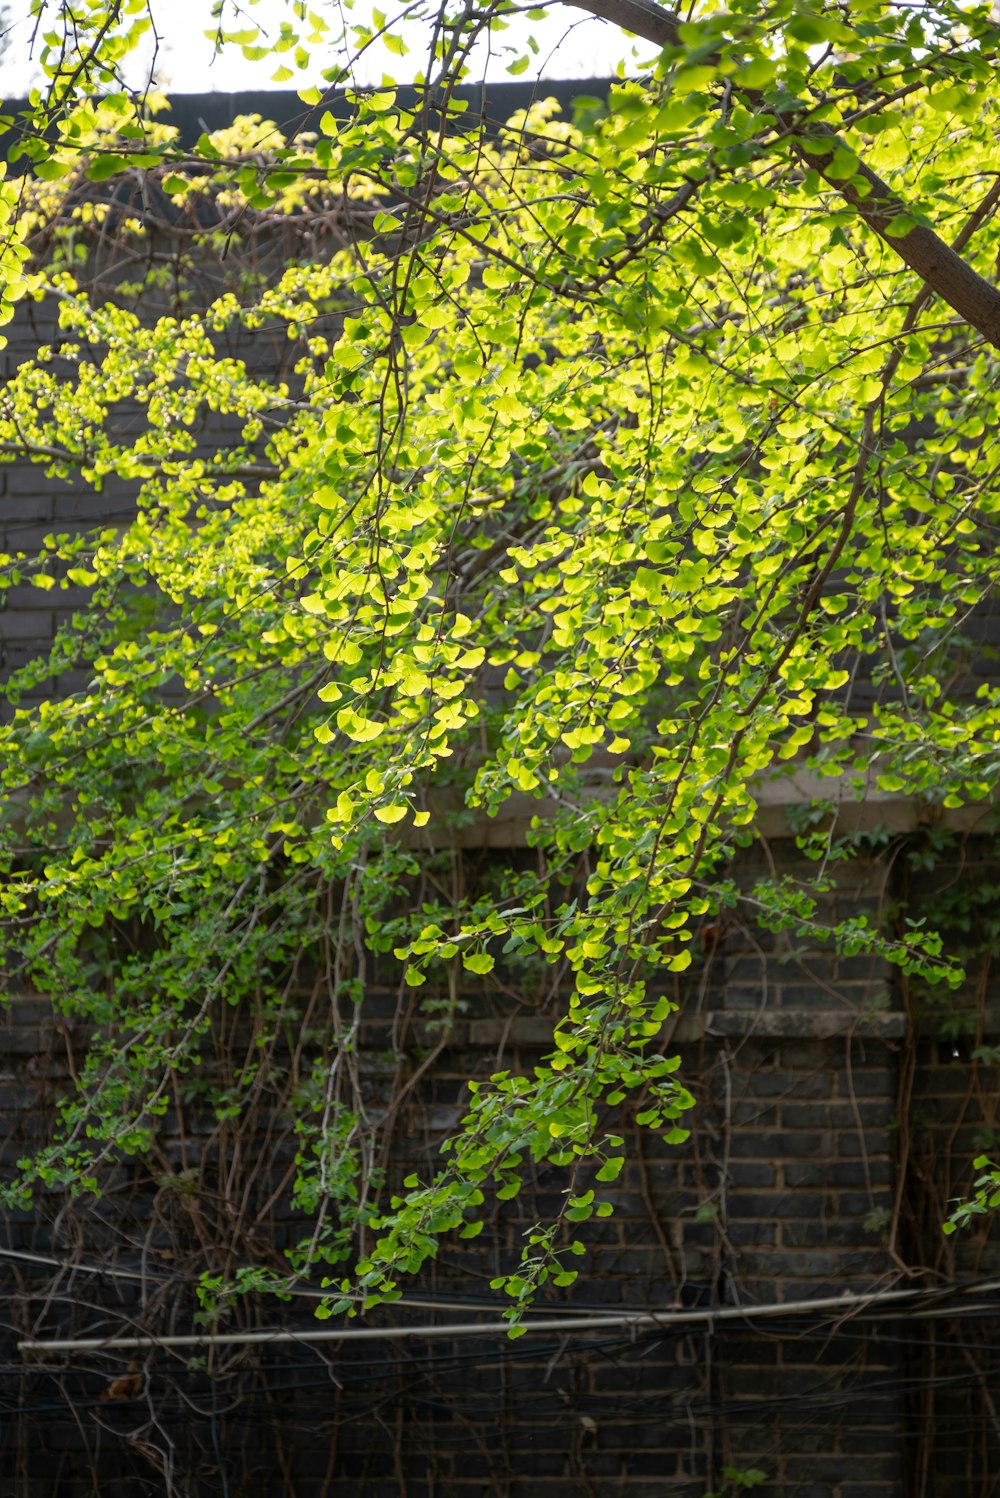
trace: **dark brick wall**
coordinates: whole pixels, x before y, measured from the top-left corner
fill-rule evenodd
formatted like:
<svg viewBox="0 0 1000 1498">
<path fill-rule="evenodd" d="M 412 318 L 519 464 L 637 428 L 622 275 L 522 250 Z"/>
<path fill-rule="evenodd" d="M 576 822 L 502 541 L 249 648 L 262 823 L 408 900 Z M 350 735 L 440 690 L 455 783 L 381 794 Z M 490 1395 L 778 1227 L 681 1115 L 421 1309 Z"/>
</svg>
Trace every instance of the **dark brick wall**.
<svg viewBox="0 0 1000 1498">
<path fill-rule="evenodd" d="M 554 1294 L 543 1308 L 553 1315 L 789 1306 L 783 1316 L 533 1333 L 513 1344 L 498 1336 L 142 1351 L 132 1371 L 123 1352 L 84 1351 L 38 1358 L 17 1351 L 24 1337 L 189 1333 L 197 1324 L 193 1281 L 207 1264 L 202 1246 L 232 1206 L 218 1189 L 182 1193 L 164 1182 L 182 1157 L 176 1119 L 164 1119 L 157 1158 L 120 1168 L 100 1204 L 41 1192 L 29 1213 L 7 1215 L 0 1269 L 3 1298 L 0 1388 L 0 1490 L 14 1498 L 257 1498 L 471 1498 L 487 1492 L 501 1498 L 697 1498 L 726 1489 L 724 1469 L 765 1473 L 761 1492 L 805 1498 L 986 1498 L 1000 1470 L 989 1319 L 859 1315 L 858 1297 L 879 1289 L 986 1277 L 998 1268 L 988 1235 L 946 1239 L 939 1232 L 949 1199 L 969 1186 L 969 1160 L 997 1126 L 995 1076 L 973 1053 L 1000 1033 L 988 974 L 969 989 L 969 1025 L 943 1038 L 907 991 L 866 958 L 845 958 L 734 921 L 686 991 L 671 1038 L 697 1101 L 689 1144 L 672 1148 L 625 1120 L 629 1162 L 613 1189 L 614 1216 L 580 1230 L 590 1249 L 573 1291 Z M 425 1169 L 464 1107 L 466 1079 L 504 1067 L 528 1071 L 550 1046 L 552 1016 L 477 991 L 402 1119 L 394 1170 Z M 377 1311 L 378 1326 L 497 1319 L 489 1278 L 515 1262 L 524 1228 L 558 1206 L 565 1183 L 550 1171 L 513 1203 L 498 1204 L 475 1242 L 450 1241 L 408 1294 L 446 1305 Z M 16 993 L 0 1036 L 0 1163 L 7 1171 L 48 1129 L 59 1090 L 85 1038 L 68 1029 L 44 996 Z M 33 551 L 46 533 L 127 519 L 133 497 L 123 485 L 96 493 L 30 465 L 0 465 L 0 549 Z M 14 588 L 0 595 L 1 664 L 12 670 L 43 649 L 76 602 L 71 592 Z M 845 862 L 826 915 L 885 912 L 887 898 L 918 898 L 900 883 L 898 859 Z M 385 1088 L 397 975 L 384 970 L 368 991 L 362 1053 L 373 1107 Z M 283 1305 L 248 1298 L 236 1306 L 227 1327 L 315 1328 L 307 1297 Z M 31 305 L 7 328 L 6 373 L 54 333 L 49 312 Z M 279 1205 L 265 1241 L 242 1244 L 240 1262 L 261 1262 L 296 1239 L 302 1226 Z M 256 1189 L 265 1195 L 288 1158 L 286 1145 L 258 1161 Z M 781 873 L 812 875 L 787 841 L 770 850 Z M 990 664 L 995 621 L 970 631 Z M 840 1295 L 835 1310 L 800 1312 L 797 1302 Z M 259 342 L 248 352 L 263 366 L 279 355 Z M 429 1038 L 416 1026 L 409 1041 L 415 1058 Z M 222 425 L 204 433 L 206 447 L 226 442 Z M 975 874 L 982 885 L 991 866 L 983 853 Z M 747 882 L 767 868 L 747 857 Z M 968 878 L 968 860 L 947 877 Z"/>
<path fill-rule="evenodd" d="M 218 1493 L 221 1443 L 231 1492 L 425 1495 L 622 1493 L 634 1498 L 707 1492 L 724 1466 L 767 1472 L 769 1492 L 817 1495 L 900 1493 L 897 1354 L 879 1345 L 870 1325 L 795 1312 L 774 1322 L 531 1334 L 511 1345 L 501 1337 L 333 1345 L 313 1354 L 301 1347 L 217 1353 L 209 1369 L 161 1351 L 142 1355 L 142 1396 L 130 1402 L 100 1401 L 112 1378 L 127 1371 L 124 1354 L 82 1353 L 22 1362 L 8 1343 L 6 1439 L 19 1448 L 19 1495 L 95 1492 L 84 1450 L 104 1492 L 160 1491 L 152 1453 L 173 1444 L 177 1493 Z M 853 1087 L 843 1066 L 848 1039 L 716 1038 L 708 1032 L 682 1046 L 684 1077 L 701 1096 L 690 1144 L 679 1149 L 630 1126 L 627 1165 L 614 1189 L 615 1216 L 581 1231 L 591 1250 L 574 1292 L 553 1297 L 550 1313 L 748 1306 L 872 1288 L 892 1268 L 865 1220 L 889 1200 L 894 1052 L 884 1040 L 851 1041 Z M 170 1260 L 146 1256 L 147 1284 L 8 1260 L 11 1332 L 122 1334 L 132 1325 L 188 1330 L 195 1307 L 179 1285 L 171 1317 L 163 1310 Z M 378 1323 L 495 1318 L 488 1278 L 516 1258 L 523 1229 L 558 1204 L 564 1182 L 548 1171 L 516 1202 L 499 1206 L 479 1240 L 444 1243 L 438 1261 L 407 1293 L 447 1301 L 454 1309 L 375 1313 Z M 3 1095 L 18 1127 L 4 1149 L 8 1161 L 46 1121 L 46 1075 L 64 1070 L 65 1042 L 42 999 L 25 999 L 9 1015 Z M 437 1131 L 453 1122 L 466 1077 L 494 1067 L 493 1020 L 466 1020 L 413 1112 L 399 1169 L 425 1166 Z M 83 1265 L 101 1263 L 116 1207 L 71 1210 L 55 1199 L 9 1227 L 9 1247 Z M 539 1020 L 512 1025 L 502 1064 L 522 1069 L 538 1059 Z M 303 1306 L 244 1308 L 255 1324 L 309 1325 Z M 125 1272 L 142 1272 L 143 1251 L 118 1237 L 108 1261 Z M 151 1194 L 130 1173 L 129 1232 L 142 1225 L 134 1194 Z"/>
<path fill-rule="evenodd" d="M 613 1189 L 614 1216 L 580 1229 L 590 1248 L 579 1282 L 545 1304 L 549 1314 L 790 1305 L 787 1315 L 701 1324 L 532 1333 L 512 1345 L 500 1336 L 140 1352 L 134 1399 L 102 1398 L 128 1370 L 126 1353 L 77 1352 L 40 1359 L 16 1352 L 23 1336 L 189 1332 L 198 1308 L 174 1258 L 197 1248 L 196 1215 L 223 1211 L 217 1200 L 167 1202 L 146 1165 L 123 1167 L 101 1206 L 40 1195 L 33 1213 L 8 1219 L 7 1251 L 53 1259 L 66 1268 L 7 1257 L 2 1443 L 16 1498 L 140 1494 L 406 1495 L 410 1498 L 621 1493 L 636 1498 L 721 1491 L 724 1468 L 767 1474 L 760 1491 L 816 1498 L 990 1493 L 997 1464 L 988 1322 L 858 1315 L 851 1298 L 885 1287 L 982 1276 L 994 1261 L 984 1240 L 940 1236 L 941 1160 L 965 1161 L 983 1108 L 965 1056 L 939 1041 L 913 1041 L 884 978 L 820 951 L 757 950 L 761 935 L 733 930 L 707 963 L 675 1032 L 685 1080 L 698 1097 L 689 1144 L 676 1148 L 626 1122 L 628 1164 Z M 462 1107 L 466 1078 L 504 1066 L 528 1070 L 544 1051 L 550 1018 L 502 1016 L 498 999 L 470 992 L 468 1008 L 402 1122 L 396 1170 L 425 1169 Z M 480 1239 L 444 1242 L 436 1263 L 405 1291 L 445 1305 L 377 1311 L 378 1326 L 497 1319 L 488 1279 L 515 1261 L 524 1228 L 558 1204 L 564 1181 L 540 1172 L 520 1199 L 495 1206 Z M 0 1092 L 8 1133 L 0 1158 L 7 1166 L 46 1130 L 55 1090 L 79 1044 L 41 996 L 23 996 L 7 1011 Z M 383 1087 L 395 988 L 388 970 L 371 986 L 364 1043 L 373 1107 Z M 235 1326 L 313 1327 L 307 1300 L 284 1305 L 250 1300 L 237 1309 Z M 300 1227 L 277 1212 L 272 1247 L 292 1242 Z M 842 1295 L 834 1311 L 802 1313 L 798 1301 Z M 169 1118 L 164 1122 L 163 1159 L 177 1158 Z M 843 882 L 862 888 L 869 873 L 860 865 Z M 901 1088 L 911 1099 L 908 1125 L 900 1127 Z M 263 1187 L 280 1159 L 259 1161 Z M 937 1212 L 933 1235 L 915 1219 Z M 925 1185 L 936 1205 L 920 1207 Z"/>
</svg>

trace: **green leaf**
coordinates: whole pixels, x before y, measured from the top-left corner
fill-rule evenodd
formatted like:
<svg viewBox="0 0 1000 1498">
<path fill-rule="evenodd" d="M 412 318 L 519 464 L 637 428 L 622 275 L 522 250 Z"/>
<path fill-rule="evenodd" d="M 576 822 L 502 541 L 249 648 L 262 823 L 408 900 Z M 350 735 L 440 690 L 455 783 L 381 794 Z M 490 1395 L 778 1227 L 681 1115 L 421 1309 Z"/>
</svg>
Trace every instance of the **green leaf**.
<svg viewBox="0 0 1000 1498">
<path fill-rule="evenodd" d="M 409 809 L 407 804 L 403 802 L 376 807 L 374 813 L 376 819 L 385 824 L 391 825 L 397 823 L 405 818 Z"/>
<path fill-rule="evenodd" d="M 468 971 L 478 974 L 485 974 L 493 970 L 494 960 L 490 954 L 485 952 L 471 952 L 463 954 L 463 967 Z"/>
<path fill-rule="evenodd" d="M 384 732 L 385 724 L 366 718 L 350 707 L 341 709 L 335 716 L 339 729 L 349 738 L 356 742 L 367 743 L 377 738 Z"/>
<path fill-rule="evenodd" d="M 122 171 L 126 163 L 126 158 L 118 155 L 105 153 L 97 156 L 87 167 L 86 174 L 89 179 L 96 182 L 102 182 Z"/>
</svg>

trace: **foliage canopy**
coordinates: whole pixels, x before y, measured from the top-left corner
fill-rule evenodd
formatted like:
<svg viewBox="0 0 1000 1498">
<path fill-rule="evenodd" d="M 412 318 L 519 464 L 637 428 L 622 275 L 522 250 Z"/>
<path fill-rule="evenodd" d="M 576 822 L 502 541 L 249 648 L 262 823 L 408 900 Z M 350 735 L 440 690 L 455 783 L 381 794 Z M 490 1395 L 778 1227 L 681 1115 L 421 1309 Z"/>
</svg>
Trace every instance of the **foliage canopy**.
<svg viewBox="0 0 1000 1498">
<path fill-rule="evenodd" d="M 59 301 L 61 341 L 13 376 L 0 399 L 0 452 L 97 487 L 114 477 L 137 486 L 135 522 L 4 559 L 4 585 L 86 589 L 88 600 L 46 660 L 14 674 L 0 760 L 10 806 L 1 853 L 9 969 L 50 995 L 94 1037 L 51 1150 L 25 1164 L 15 1194 L 40 1183 L 98 1184 L 108 1161 L 144 1152 L 176 1088 L 193 1084 L 217 1010 L 256 1005 L 270 1065 L 290 1024 L 314 1057 L 289 1096 L 298 1149 L 295 1193 L 313 1222 L 287 1272 L 329 1262 L 372 1302 L 393 1296 L 449 1229 L 475 1235 L 486 1190 L 512 1196 L 530 1160 L 564 1167 L 569 1188 L 559 1221 L 537 1225 L 504 1284 L 515 1315 L 547 1279 L 569 1284 L 577 1246 L 564 1226 L 611 1209 L 589 1189 L 622 1168 L 614 1109 L 637 1105 L 641 1122 L 680 1139 L 687 1096 L 659 1039 L 701 928 L 740 896 L 729 865 L 752 834 L 760 780 L 809 767 L 838 796 L 884 791 L 951 808 L 989 796 L 1000 764 L 1000 691 L 962 689 L 963 623 L 994 595 L 1000 298 L 994 287 L 998 27 L 987 5 L 741 4 L 674 17 L 647 0 L 584 4 L 650 42 L 647 70 L 564 118 L 544 101 L 498 130 L 462 111 L 454 93 L 471 40 L 514 7 L 441 12 L 429 82 L 411 109 L 386 84 L 334 119 L 313 85 L 298 137 L 250 122 L 181 150 L 168 127 L 141 120 L 119 70 L 145 12 L 130 0 L 46 40 L 50 88 L 21 127 L 34 177 L 5 187 L 4 313 L 18 294 Z M 354 1051 L 372 953 L 393 954 L 414 1001 L 440 1035 L 476 987 L 557 994 L 552 1052 L 535 1073 L 473 1081 L 468 1114 L 431 1178 L 379 1195 L 378 1120 L 366 1116 Z M 126 242 L 191 213 L 217 248 L 238 225 L 315 224 L 340 206 L 344 242 L 153 320 L 118 288 L 88 297 L 88 257 L 109 226 Z M 511 814 L 529 816 L 532 856 L 466 889 L 442 870 L 467 818 Z M 859 916 L 830 934 L 843 951 L 875 951 L 932 981 L 959 980 L 935 933 L 919 926 L 888 936 Z M 821 830 L 812 886 L 776 879 L 749 892 L 764 923 L 810 932 L 835 845 Z M 224 351 L 262 330 L 292 343 L 295 371 L 279 382 Z M 305 72 L 323 20 L 291 13 L 279 47 Z M 239 1111 L 260 1084 L 260 1055 L 210 1105 Z M 213 458 L 196 453 L 204 413 L 229 423 L 233 441 Z M 379 14 L 354 25 L 343 46 L 406 34 Z M 80 690 L 45 697 L 44 683 L 67 670 L 85 673 Z M 142 431 L 122 437 L 114 413 L 123 401 L 142 409 Z M 312 972 L 322 971 L 324 1016 L 298 995 Z M 253 55 L 260 38 L 234 25 L 228 40 Z M 121 208 L 141 181 L 146 215 Z"/>
</svg>

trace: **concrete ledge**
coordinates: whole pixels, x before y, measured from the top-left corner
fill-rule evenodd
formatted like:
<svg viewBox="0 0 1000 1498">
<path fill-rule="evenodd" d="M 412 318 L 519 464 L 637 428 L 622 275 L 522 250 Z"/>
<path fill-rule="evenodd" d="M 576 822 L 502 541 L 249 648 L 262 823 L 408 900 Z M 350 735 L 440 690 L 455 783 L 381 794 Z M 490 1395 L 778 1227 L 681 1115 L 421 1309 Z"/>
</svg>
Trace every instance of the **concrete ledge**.
<svg viewBox="0 0 1000 1498">
<path fill-rule="evenodd" d="M 825 806 L 834 829 L 843 834 L 885 828 L 900 834 L 931 824 L 969 835 L 988 830 L 996 811 L 996 797 L 955 808 L 930 807 L 913 796 L 879 791 L 874 773 L 825 777 L 803 767 L 787 766 L 764 773 L 752 785 L 757 808 L 752 830 L 770 838 L 794 837 L 799 824 L 798 815 L 811 807 Z M 535 797 L 519 791 L 511 792 L 494 818 L 480 810 L 470 811 L 457 793 L 431 789 L 425 802 L 432 815 L 427 828 L 417 829 L 402 823 L 396 837 L 407 847 L 428 851 L 438 848 L 493 849 L 524 847 L 533 819 L 547 820 L 558 810 L 558 802 L 545 794 Z M 612 801 L 621 789 L 613 779 L 613 770 L 624 762 L 599 749 L 582 769 L 582 799 Z"/>
<path fill-rule="evenodd" d="M 817 1009 L 813 1010 L 776 1009 L 760 1011 L 717 1011 L 706 1014 L 679 1014 L 666 1022 L 663 1033 L 678 1045 L 690 1044 L 703 1038 L 757 1036 L 778 1039 L 828 1039 L 851 1036 L 870 1039 L 895 1040 L 907 1034 L 906 1014 L 896 1011 L 881 1011 L 865 1014 L 844 1010 Z M 555 1015 L 551 1018 L 532 1016 L 506 1021 L 499 1019 L 473 1021 L 468 1024 L 468 1041 L 473 1046 L 491 1047 L 505 1045 L 544 1049 L 552 1048 L 553 1031 L 559 1017 Z"/>
<path fill-rule="evenodd" d="M 710 1013 L 706 1016 L 702 1033 L 721 1037 L 752 1035 L 779 1038 L 809 1038 L 822 1039 L 851 1036 L 885 1040 L 902 1038 L 907 1032 L 908 1022 L 906 1014 L 898 1011 L 878 1011 L 865 1014 L 846 1010 L 805 1010 L 777 1009 L 763 1012 L 725 1011 Z"/>
</svg>

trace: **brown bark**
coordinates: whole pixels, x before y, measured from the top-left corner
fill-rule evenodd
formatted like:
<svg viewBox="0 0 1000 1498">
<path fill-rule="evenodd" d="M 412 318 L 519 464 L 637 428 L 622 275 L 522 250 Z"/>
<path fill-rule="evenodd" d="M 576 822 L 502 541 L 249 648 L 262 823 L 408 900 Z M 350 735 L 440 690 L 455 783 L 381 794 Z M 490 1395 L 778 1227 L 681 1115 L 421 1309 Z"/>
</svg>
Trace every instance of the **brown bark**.
<svg viewBox="0 0 1000 1498">
<path fill-rule="evenodd" d="M 882 241 L 964 320 L 994 347 L 1000 349 L 1000 292 L 929 228 L 916 225 L 900 236 L 891 233 L 892 223 L 909 212 L 901 198 L 864 163 L 860 163 L 854 176 L 862 178 L 870 190 L 863 194 L 854 181 L 830 177 L 829 171 L 836 149 L 847 146 L 832 132 L 824 131 L 822 139 L 830 144 L 827 152 L 799 152 L 802 161 L 816 170 L 842 196 Z M 681 18 L 652 0 L 562 0 L 568 4 L 622 27 L 657 46 L 678 46 Z M 749 103 L 759 107 L 759 97 L 747 91 Z"/>
</svg>

